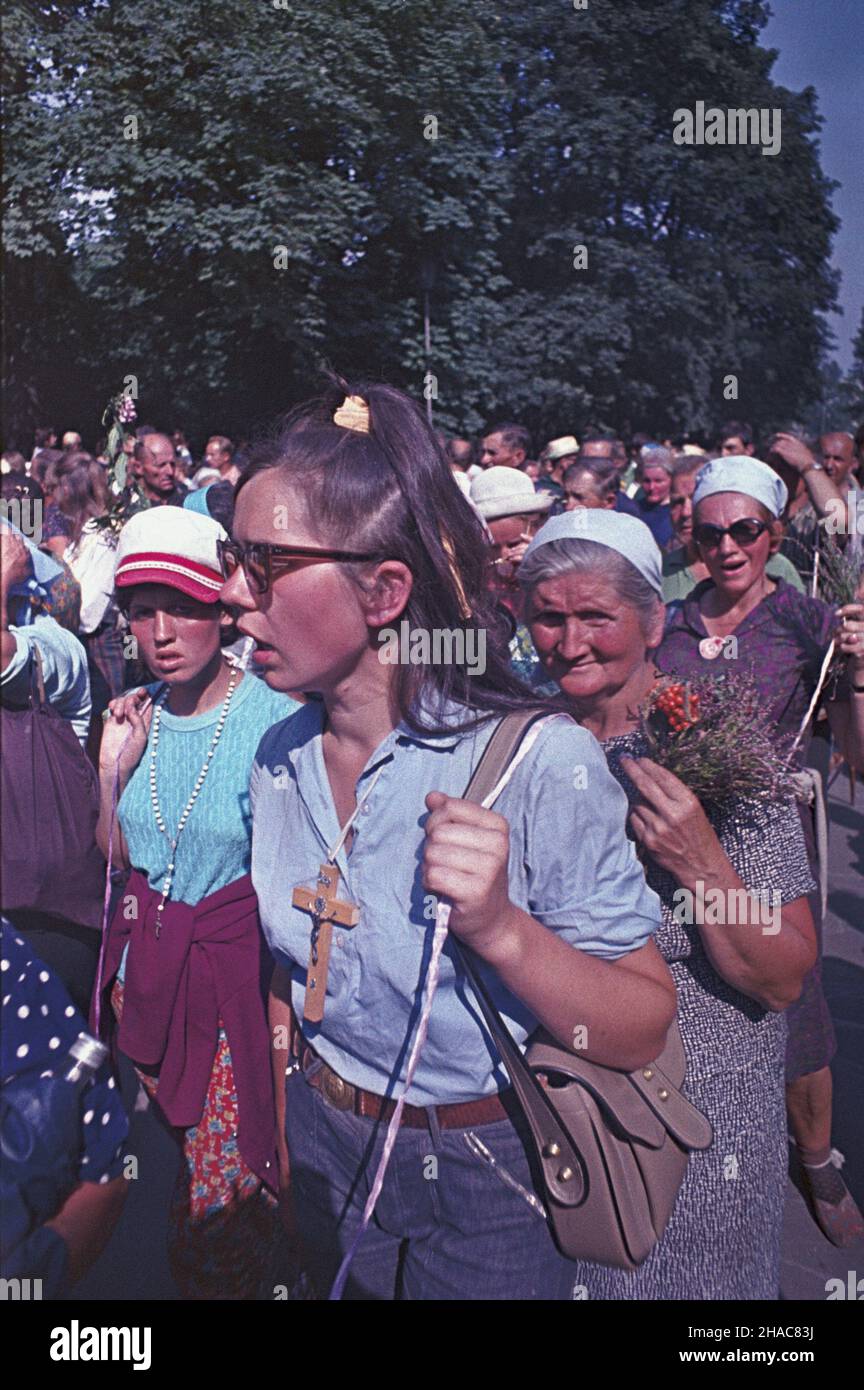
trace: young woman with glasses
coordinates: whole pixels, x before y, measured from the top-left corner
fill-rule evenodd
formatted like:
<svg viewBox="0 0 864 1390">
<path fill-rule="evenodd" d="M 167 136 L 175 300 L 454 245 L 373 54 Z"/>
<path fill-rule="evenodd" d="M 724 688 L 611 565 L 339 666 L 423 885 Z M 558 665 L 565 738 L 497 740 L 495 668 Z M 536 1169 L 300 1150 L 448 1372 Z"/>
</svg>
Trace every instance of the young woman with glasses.
<svg viewBox="0 0 864 1390">
<path fill-rule="evenodd" d="M 266 1188 L 276 1189 L 275 1117 L 269 1083 L 270 1054 L 265 1007 L 270 962 L 262 941 L 251 879 L 249 776 L 256 747 L 266 729 L 298 708 L 296 702 L 224 660 L 223 643 L 233 632 L 231 616 L 219 601 L 222 577 L 215 547 L 227 535 L 215 520 L 175 507 L 138 513 L 121 531 L 116 554 L 115 590 L 142 660 L 156 680 L 111 702 L 100 749 L 101 813 L 97 837 L 105 854 L 114 823 L 114 865 L 132 869 L 108 930 L 91 1022 L 117 1015 L 117 1047 L 135 1063 L 139 1078 L 183 1150 L 183 1162 L 172 1202 L 169 1243 L 172 1272 L 184 1298 L 247 1299 L 258 1297 L 278 1228 L 275 1201 Z"/>
<path fill-rule="evenodd" d="M 289 1188 L 312 1283 L 324 1297 L 355 1236 L 417 1024 L 439 895 L 451 903 L 450 931 L 471 947 L 518 1040 L 542 1024 L 571 1044 L 578 1024 L 587 1027 L 588 1055 L 617 1067 L 640 1066 L 659 1052 L 675 1007 L 670 980 L 651 939 L 659 914 L 624 832 L 625 802 L 592 738 L 563 715 L 546 723 L 491 810 L 465 802 L 464 790 L 500 716 L 538 703 L 510 671 L 486 585 L 484 536 L 419 408 L 391 387 L 339 385 L 323 401 L 296 410 L 278 438 L 260 447 L 237 491 L 232 547 L 222 546 L 229 577 L 222 591 L 273 690 L 304 690 L 316 696 L 262 741 L 253 772 L 253 875 L 266 936 L 278 964 L 271 991 L 271 1029 L 291 1035 L 292 1046 L 273 1053 L 282 1182 Z M 446 946 L 425 1043 L 396 1138 L 376 1217 L 357 1248 L 346 1295 L 366 1299 L 568 1298 L 574 1267 L 557 1252 L 538 1201 L 512 1097 L 469 991 Z M 490 631 L 485 670 L 471 675 L 456 641 L 443 664 L 381 661 L 383 629 L 415 633 Z M 336 920 L 313 916 L 315 881 L 340 903 Z M 577 766 L 587 778 L 591 797 L 574 789 Z"/>
<path fill-rule="evenodd" d="M 785 485 L 770 466 L 748 456 L 715 459 L 699 473 L 693 498 L 694 514 L 693 538 L 710 575 L 681 602 L 670 606 L 671 616 L 656 659 L 660 670 L 685 679 L 723 668 L 746 672 L 754 679 L 775 722 L 778 738 L 788 738 L 797 733 L 810 704 L 832 638 L 842 672 L 830 682 L 825 706 L 835 740 L 853 767 L 864 767 L 864 603 L 847 604 L 836 610 L 766 573 L 766 563 L 781 543 L 783 528 L 780 520 L 788 497 Z M 817 963 L 805 981 L 800 999 L 788 1010 L 787 1093 L 790 1123 L 797 1145 L 814 1215 L 824 1234 L 836 1245 L 846 1246 L 864 1234 L 864 1222 L 835 1165 L 830 1143 L 832 1091 L 829 1065 L 837 1046 Z M 809 805 L 799 806 L 814 875 L 818 877 L 813 815 Z M 811 895 L 811 905 L 820 941 L 822 910 L 820 893 Z M 805 738 L 797 752 L 801 763 L 808 744 Z"/>
</svg>

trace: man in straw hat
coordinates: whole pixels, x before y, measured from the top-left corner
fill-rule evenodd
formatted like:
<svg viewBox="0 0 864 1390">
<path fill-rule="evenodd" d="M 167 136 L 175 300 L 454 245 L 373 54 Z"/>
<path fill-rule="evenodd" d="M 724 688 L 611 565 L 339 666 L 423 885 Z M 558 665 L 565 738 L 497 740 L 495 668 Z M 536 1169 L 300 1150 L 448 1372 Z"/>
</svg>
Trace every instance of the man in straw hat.
<svg viewBox="0 0 864 1390">
<path fill-rule="evenodd" d="M 520 562 L 531 540 L 548 515 L 555 499 L 549 491 L 535 491 L 530 478 L 519 470 L 506 467 L 491 467 L 475 479 L 471 486 L 471 499 L 488 528 L 492 542 L 490 561 L 493 587 L 501 600 L 513 615 L 519 618 L 520 595 L 515 577 Z"/>
<path fill-rule="evenodd" d="M 557 438 L 549 442 L 542 452 L 540 459 L 542 472 L 537 484 L 538 491 L 550 492 L 556 502 L 562 504 L 564 496 L 563 479 L 567 468 L 576 461 L 579 451 L 579 445 L 576 438 L 571 435 Z"/>
</svg>

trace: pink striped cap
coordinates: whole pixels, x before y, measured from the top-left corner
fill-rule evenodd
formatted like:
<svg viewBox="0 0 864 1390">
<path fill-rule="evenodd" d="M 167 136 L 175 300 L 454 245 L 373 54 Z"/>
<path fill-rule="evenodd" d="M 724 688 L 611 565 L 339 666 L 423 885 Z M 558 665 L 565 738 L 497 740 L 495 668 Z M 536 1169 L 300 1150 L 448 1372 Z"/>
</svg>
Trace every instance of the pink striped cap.
<svg viewBox="0 0 864 1390">
<path fill-rule="evenodd" d="M 119 537 L 115 567 L 115 586 L 120 589 L 143 584 L 160 584 L 175 588 L 200 601 L 216 603 L 224 580 L 217 556 L 216 541 L 227 539 L 227 532 L 211 517 L 172 506 L 160 506 L 138 513 L 123 528 Z"/>
</svg>

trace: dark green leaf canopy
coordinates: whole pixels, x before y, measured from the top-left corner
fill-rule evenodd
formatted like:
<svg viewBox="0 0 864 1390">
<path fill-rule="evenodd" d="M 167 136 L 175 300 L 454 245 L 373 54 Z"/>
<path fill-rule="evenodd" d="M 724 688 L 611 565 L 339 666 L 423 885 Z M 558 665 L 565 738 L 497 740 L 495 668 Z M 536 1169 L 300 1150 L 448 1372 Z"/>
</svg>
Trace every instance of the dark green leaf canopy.
<svg viewBox="0 0 864 1390">
<path fill-rule="evenodd" d="M 425 385 L 441 427 L 473 432 L 502 415 L 525 421 L 539 439 L 596 425 L 664 434 L 686 427 L 704 432 L 732 413 L 765 425 L 789 418 L 812 397 L 837 286 L 827 263 L 835 221 L 818 161 L 816 96 L 785 91 L 770 80 L 773 55 L 757 46 L 766 6 L 755 0 L 593 0 L 581 11 L 565 0 L 532 0 L 529 5 L 410 0 L 293 0 L 288 8 L 268 0 L 85 0 L 77 4 L 12 4 L 5 23 L 8 430 L 26 447 L 33 425 L 57 417 L 93 440 L 101 402 L 130 371 L 140 382 L 142 415 L 157 424 L 243 435 L 312 389 L 324 358 L 346 375 L 381 376 L 422 397 Z M 674 112 L 700 102 L 719 107 L 780 109 L 783 147 L 773 158 L 754 146 L 682 146 L 672 142 Z M 431 352 L 424 347 L 424 309 L 428 302 Z M 723 397 L 728 376 L 737 378 L 737 398 Z"/>
</svg>

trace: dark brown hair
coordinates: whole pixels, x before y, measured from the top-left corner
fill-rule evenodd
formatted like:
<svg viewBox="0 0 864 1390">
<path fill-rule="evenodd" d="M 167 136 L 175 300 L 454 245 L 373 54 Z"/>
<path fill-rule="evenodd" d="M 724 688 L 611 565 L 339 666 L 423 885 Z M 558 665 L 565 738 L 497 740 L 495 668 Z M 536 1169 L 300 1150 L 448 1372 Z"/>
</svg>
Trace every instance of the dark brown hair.
<svg viewBox="0 0 864 1390">
<path fill-rule="evenodd" d="M 722 425 L 719 434 L 719 442 L 721 446 L 725 440 L 736 437 L 740 439 L 745 447 L 752 445 L 754 436 L 752 428 L 749 423 L 737 420 L 729 420 Z"/>
<path fill-rule="evenodd" d="M 493 426 L 487 431 L 486 438 L 495 435 L 499 435 L 509 449 L 523 449 L 527 459 L 531 453 L 531 436 L 528 430 L 522 425 L 511 422 L 505 422 Z"/>
<path fill-rule="evenodd" d="M 52 502 L 71 523 L 71 541 L 77 544 L 85 523 L 106 511 L 107 501 L 107 486 L 104 471 L 87 453 L 77 453 L 63 459 L 63 469 L 58 468 L 55 478 Z"/>
<path fill-rule="evenodd" d="M 418 406 L 403 393 L 387 385 L 334 379 L 325 395 L 290 412 L 278 433 L 254 446 L 247 471 L 238 484 L 237 494 L 262 472 L 277 469 L 295 496 L 309 530 L 324 544 L 402 561 L 412 572 L 413 588 L 399 621 L 408 620 L 411 630 L 486 630 L 486 668 L 483 674 L 471 675 L 465 664 L 423 665 L 399 664 L 395 669 L 395 693 L 401 717 L 416 732 L 445 732 L 440 707 L 448 698 L 466 706 L 470 712 L 458 728 L 468 730 L 493 715 L 544 703 L 519 680 L 509 664 L 508 627 L 486 585 L 488 542 L 480 520 L 457 485 L 441 448 Z M 370 408 L 369 434 L 334 425 L 333 414 L 347 395 L 360 396 Z M 365 562 L 344 565 L 362 587 L 369 566 Z M 470 617 L 463 617 L 463 599 L 470 609 Z"/>
</svg>

